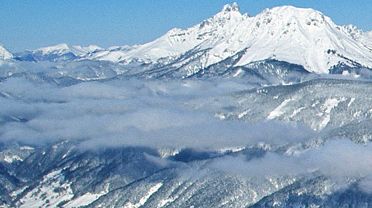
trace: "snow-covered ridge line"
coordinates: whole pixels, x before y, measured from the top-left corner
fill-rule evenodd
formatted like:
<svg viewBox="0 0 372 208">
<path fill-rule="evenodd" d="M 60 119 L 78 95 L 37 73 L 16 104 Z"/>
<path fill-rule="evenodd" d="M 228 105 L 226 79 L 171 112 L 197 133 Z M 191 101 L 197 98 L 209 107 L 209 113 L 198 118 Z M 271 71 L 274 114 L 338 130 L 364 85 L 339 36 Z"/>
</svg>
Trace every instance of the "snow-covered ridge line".
<svg viewBox="0 0 372 208">
<path fill-rule="evenodd" d="M 78 45 L 70 46 L 65 43 L 55 45 L 39 48 L 35 50 L 29 50 L 19 53 L 15 53 L 15 59 L 22 61 L 50 61 L 54 62 L 61 61 L 71 61 L 83 58 L 88 58 L 90 54 L 105 50 L 107 50 L 95 45 L 81 46 Z"/>
<path fill-rule="evenodd" d="M 185 29 L 173 29 L 154 41 L 123 51 L 115 51 L 102 56 L 92 58 L 117 62 L 134 59 L 141 59 L 149 61 L 155 61 L 161 58 L 170 57 L 177 57 L 196 49 L 200 50 L 207 50 L 206 56 L 200 60 L 202 66 L 206 67 L 219 62 L 245 49 L 245 54 L 236 65 L 241 66 L 256 61 L 268 59 L 275 59 L 301 65 L 310 72 L 321 73 L 327 73 L 330 68 L 341 63 L 351 66 L 355 63 L 368 67 L 372 67 L 372 51 L 367 47 L 371 41 L 366 35 L 355 27 L 351 30 L 346 27 L 336 25 L 331 19 L 320 12 L 312 9 L 298 8 L 291 6 L 283 6 L 267 9 L 257 15 L 252 17 L 246 14 L 241 14 L 238 5 L 235 3 L 231 5 L 225 5 L 221 11 L 212 17 L 192 27 Z M 353 33 L 357 29 L 359 36 L 364 38 L 357 39 Z"/>
<path fill-rule="evenodd" d="M 283 6 L 266 9 L 255 16 L 240 13 L 238 4 L 234 3 L 230 5 L 225 5 L 222 10 L 212 17 L 198 24 L 186 29 L 175 28 L 151 42 L 141 45 L 117 47 L 112 47 L 105 49 L 95 46 L 82 47 L 63 44 L 39 49 L 22 54 L 17 59 L 37 61 L 42 60 L 61 61 L 69 61 L 86 59 L 90 60 L 107 61 L 118 63 L 129 63 L 133 60 L 139 60 L 145 63 L 156 63 L 160 60 L 174 60 L 187 54 L 196 54 L 203 51 L 204 55 L 197 58 L 198 66 L 190 66 L 188 70 L 194 72 L 220 62 L 239 53 L 243 53 L 240 59 L 234 66 L 242 66 L 257 61 L 272 59 L 300 65 L 310 72 L 321 73 L 328 73 L 331 68 L 337 65 L 343 64 L 347 66 L 361 66 L 372 68 L 372 39 L 370 33 L 365 33 L 354 26 L 338 26 L 331 19 L 320 12 L 312 9 L 289 6 Z"/>
</svg>

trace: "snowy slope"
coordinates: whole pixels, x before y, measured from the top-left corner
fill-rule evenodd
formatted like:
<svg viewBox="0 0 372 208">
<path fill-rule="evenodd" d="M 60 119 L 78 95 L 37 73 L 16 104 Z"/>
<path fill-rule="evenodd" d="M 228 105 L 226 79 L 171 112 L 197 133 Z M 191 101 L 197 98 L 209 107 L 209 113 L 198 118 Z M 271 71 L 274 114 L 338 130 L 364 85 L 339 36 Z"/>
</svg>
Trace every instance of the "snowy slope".
<svg viewBox="0 0 372 208">
<path fill-rule="evenodd" d="M 308 71 L 319 73 L 327 73 L 329 68 L 336 65 L 341 62 L 351 66 L 352 62 L 347 59 L 352 60 L 364 66 L 372 67 L 372 55 L 371 51 L 342 30 L 328 17 L 317 11 L 310 9 L 302 9 L 289 6 L 283 6 L 264 11 L 253 18 L 250 27 L 256 27 L 256 29 L 252 28 L 251 31 L 258 31 L 250 33 L 253 40 L 246 54 L 238 64 L 244 65 L 254 60 L 264 59 L 270 57 L 280 60 L 303 65 Z"/>
<path fill-rule="evenodd" d="M 319 73 L 327 73 L 330 68 L 340 63 L 351 65 L 356 63 L 368 67 L 372 67 L 372 50 L 366 46 L 367 39 L 363 33 L 363 40 L 354 38 L 352 34 L 344 28 L 335 24 L 330 18 L 315 10 L 298 8 L 290 6 L 285 6 L 268 9 L 253 17 L 239 13 L 239 6 L 235 3 L 231 5 L 225 5 L 221 12 L 197 25 L 187 29 L 172 29 L 163 36 L 149 43 L 120 51 L 105 53 L 93 58 L 100 60 L 122 61 L 124 62 L 133 59 L 141 59 L 149 61 L 155 61 L 161 58 L 178 57 L 190 51 L 208 50 L 207 54 L 201 61 L 203 67 L 219 62 L 231 56 L 244 49 L 246 53 L 238 63 L 239 66 L 253 62 L 268 59 L 275 59 L 304 66 L 309 71 Z"/>
<path fill-rule="evenodd" d="M 363 33 L 363 37 L 362 40 L 366 45 L 368 48 L 372 49 L 372 31 L 368 31 L 368 32 Z"/>
<path fill-rule="evenodd" d="M 346 26 L 342 26 L 341 28 L 348 33 L 357 41 L 361 42 L 363 45 L 371 50 L 372 50 L 372 31 L 364 32 L 359 29 L 353 25 L 344 25 Z"/>
<path fill-rule="evenodd" d="M 0 60 L 5 60 L 13 58 L 12 52 L 11 54 L 7 49 L 6 49 L 2 46 L 0 44 Z"/>
<path fill-rule="evenodd" d="M 105 50 L 98 50 L 87 56 L 84 58 L 90 59 L 106 61 L 117 62 L 124 61 L 123 57 L 127 52 L 135 47 L 136 46 L 130 47 L 132 46 L 112 46 Z"/>
<path fill-rule="evenodd" d="M 227 50 L 223 51 L 227 48 L 219 48 L 217 45 L 233 35 L 235 29 L 239 23 L 245 20 L 247 16 L 240 13 L 237 4 L 223 6 L 223 10 L 212 17 L 190 28 L 183 30 L 184 29 L 174 28 L 161 37 L 151 42 L 139 46 L 135 46 L 129 51 L 124 50 L 124 51 L 106 54 L 106 56 L 100 56 L 99 59 L 118 61 L 135 58 L 154 61 L 160 58 L 169 57 L 177 57 L 197 47 L 200 49 L 215 48 L 216 60 L 207 61 L 208 65 L 210 63 L 219 61 L 232 55 L 243 48 L 238 46 L 232 49 L 230 44 L 231 51 Z M 210 56 L 212 59 L 214 56 Z"/>
</svg>

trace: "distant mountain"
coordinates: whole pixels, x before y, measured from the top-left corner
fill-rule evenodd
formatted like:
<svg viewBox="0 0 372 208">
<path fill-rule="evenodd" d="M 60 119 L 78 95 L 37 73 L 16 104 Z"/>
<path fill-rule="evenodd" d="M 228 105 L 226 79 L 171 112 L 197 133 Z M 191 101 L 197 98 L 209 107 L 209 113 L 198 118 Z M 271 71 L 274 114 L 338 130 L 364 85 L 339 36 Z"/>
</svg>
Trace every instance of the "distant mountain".
<svg viewBox="0 0 372 208">
<path fill-rule="evenodd" d="M 142 45 L 126 46 L 115 46 L 104 49 L 94 45 L 85 47 L 62 44 L 14 54 L 13 56 L 8 52 L 3 52 L 5 58 L 16 62 L 9 65 L 2 65 L 1 79 L 11 76 L 23 76 L 51 80 L 67 80 L 73 79 L 81 81 L 117 78 L 138 78 L 153 79 L 164 78 L 168 79 L 207 78 L 223 76 L 228 78 L 243 77 L 252 83 L 262 85 L 294 83 L 305 80 L 309 73 L 324 74 L 342 74 L 370 79 L 372 75 L 372 32 L 364 32 L 351 25 L 339 26 L 332 22 L 330 18 L 315 10 L 284 6 L 267 9 L 255 16 L 240 13 L 238 5 L 234 3 L 230 5 L 225 5 L 221 11 L 212 17 L 196 25 L 186 29 L 173 29 L 154 41 Z M 29 65 L 29 62 L 44 62 L 38 65 Z"/>
<path fill-rule="evenodd" d="M 57 45 L 51 46 L 37 49 L 35 50 L 22 52 L 16 55 L 15 59 L 23 61 L 36 61 L 34 62 L 43 61 L 50 61 L 54 62 L 59 61 L 70 61 L 78 59 L 84 57 L 89 56 L 89 54 L 95 52 L 103 50 L 103 49 L 97 46 L 93 45 L 87 46 L 88 47 L 76 46 L 69 46 L 66 44 L 59 44 Z"/>
<path fill-rule="evenodd" d="M 13 58 L 13 54 L 11 53 L 6 49 L 2 46 L 0 44 L 0 60 L 4 60 L 11 59 Z"/>
<path fill-rule="evenodd" d="M 116 62 L 126 62 L 133 59 L 141 59 L 147 62 L 152 62 L 162 59 L 175 59 L 186 54 L 195 54 L 204 50 L 205 55 L 199 58 L 200 66 L 191 68 L 191 73 L 219 62 L 244 50 L 244 54 L 235 65 L 242 66 L 255 61 L 274 59 L 304 66 L 307 71 L 318 73 L 328 73 L 329 69 L 342 63 L 351 66 L 358 64 L 365 67 L 372 67 L 371 35 L 365 34 L 354 27 L 337 26 L 330 18 L 315 10 L 298 8 L 290 6 L 285 6 L 268 9 L 253 17 L 240 13 L 238 5 L 234 3 L 230 5 L 225 5 L 222 11 L 210 18 L 188 29 L 173 29 L 157 39 L 149 43 L 120 51 L 111 52 L 98 56 L 92 56 L 93 59 L 102 60 L 110 60 Z M 356 30 L 358 34 L 354 34 Z"/>
<path fill-rule="evenodd" d="M 84 47 L 61 44 L 16 54 L 14 59 L 21 61 L 33 61 L 66 62 L 87 60 L 112 62 L 133 70 L 130 74 L 146 74 L 146 77 L 158 77 L 165 73 L 169 77 L 192 77 L 200 75 L 212 66 L 225 66 L 227 61 L 230 68 L 242 67 L 259 61 L 274 60 L 302 66 L 307 72 L 322 73 L 333 73 L 354 72 L 353 68 L 372 68 L 372 32 L 363 32 L 353 25 L 338 26 L 328 17 L 316 10 L 284 6 L 267 9 L 255 16 L 240 13 L 238 5 L 234 3 L 230 5 L 225 5 L 221 11 L 212 17 L 196 25 L 186 29 L 173 29 L 154 41 L 142 45 L 128 46 L 116 46 L 105 49 L 95 46 Z M 142 64 L 147 66 L 145 72 Z M 215 71 L 217 67 L 212 67 Z M 8 53 L 7 58 L 11 57 Z M 233 58 L 234 62 L 230 62 Z"/>
</svg>

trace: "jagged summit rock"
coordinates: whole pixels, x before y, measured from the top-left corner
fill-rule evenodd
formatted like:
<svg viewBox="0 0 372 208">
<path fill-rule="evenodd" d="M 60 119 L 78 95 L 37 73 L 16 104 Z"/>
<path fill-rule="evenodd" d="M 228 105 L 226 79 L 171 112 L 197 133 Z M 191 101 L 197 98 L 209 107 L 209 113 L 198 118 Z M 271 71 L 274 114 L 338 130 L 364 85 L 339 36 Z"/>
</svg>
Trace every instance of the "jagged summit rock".
<svg viewBox="0 0 372 208">
<path fill-rule="evenodd" d="M 226 12 L 224 13 L 231 12 L 239 12 L 240 10 L 239 5 L 235 2 L 231 3 L 233 4 L 228 4 L 224 5 L 223 10 L 222 8 L 222 12 Z"/>
</svg>

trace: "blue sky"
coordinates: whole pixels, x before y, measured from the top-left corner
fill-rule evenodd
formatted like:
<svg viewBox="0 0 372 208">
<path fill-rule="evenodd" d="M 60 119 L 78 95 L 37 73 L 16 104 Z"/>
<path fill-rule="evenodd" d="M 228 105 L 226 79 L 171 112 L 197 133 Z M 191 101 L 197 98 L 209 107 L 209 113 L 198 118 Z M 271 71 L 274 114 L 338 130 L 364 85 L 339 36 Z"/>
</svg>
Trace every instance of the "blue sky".
<svg viewBox="0 0 372 208">
<path fill-rule="evenodd" d="M 19 0 L 2 0 L 0 8 L 0 43 L 12 51 L 20 51 L 26 49 L 32 49 L 44 46 L 60 43 L 77 44 L 82 45 L 95 44 L 105 47 L 114 45 L 139 44 L 155 39 L 173 27 L 185 28 L 194 25 L 218 12 L 226 4 L 235 1 L 222 0 L 93 0 Z M 300 7 L 310 7 L 318 10 L 329 16 L 338 24 L 353 24 L 364 30 L 372 30 L 372 0 L 236 0 L 240 7 L 242 13 L 254 15 L 266 8 L 282 5 L 292 5 Z"/>
</svg>

